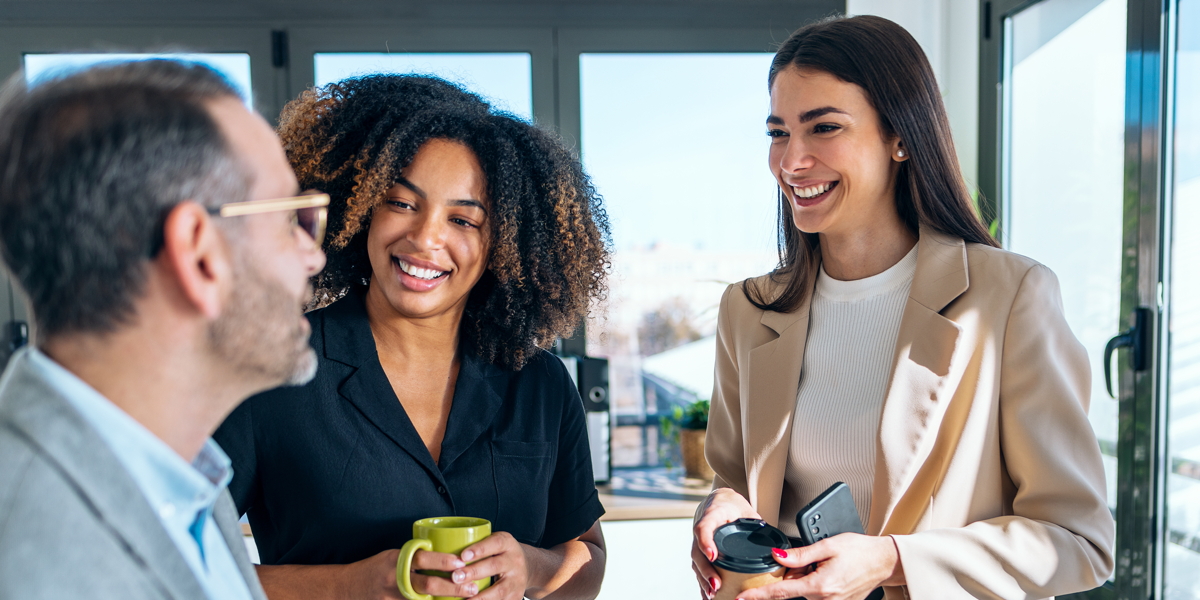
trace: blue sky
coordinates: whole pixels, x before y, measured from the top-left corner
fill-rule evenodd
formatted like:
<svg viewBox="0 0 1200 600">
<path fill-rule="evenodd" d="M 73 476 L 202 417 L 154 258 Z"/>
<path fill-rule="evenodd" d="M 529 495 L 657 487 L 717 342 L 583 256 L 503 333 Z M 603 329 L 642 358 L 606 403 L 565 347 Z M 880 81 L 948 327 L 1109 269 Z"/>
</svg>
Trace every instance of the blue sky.
<svg viewBox="0 0 1200 600">
<path fill-rule="evenodd" d="M 719 251 L 773 251 L 775 247 L 776 186 L 767 166 L 768 141 L 764 124 L 769 108 L 766 77 L 772 55 L 768 53 L 738 54 L 586 54 L 581 57 L 582 153 L 585 164 L 605 199 L 617 249 L 648 245 L 656 242 Z"/>
<path fill-rule="evenodd" d="M 241 91 L 249 104 L 253 106 L 250 69 L 250 58 L 248 54 L 239 53 L 181 54 L 160 55 L 108 53 L 86 54 L 54 53 L 56 54 L 24 54 L 24 66 L 27 81 L 34 81 L 45 75 L 50 75 L 67 70 L 72 70 L 98 63 L 142 59 L 162 56 L 204 63 L 225 75 L 235 87 Z"/>
<path fill-rule="evenodd" d="M 514 113 L 527 119 L 532 119 L 531 56 L 527 53 L 318 53 L 315 57 L 315 82 L 319 86 L 356 75 L 380 72 L 433 74 L 460 84 L 492 101 L 494 107 Z"/>
</svg>

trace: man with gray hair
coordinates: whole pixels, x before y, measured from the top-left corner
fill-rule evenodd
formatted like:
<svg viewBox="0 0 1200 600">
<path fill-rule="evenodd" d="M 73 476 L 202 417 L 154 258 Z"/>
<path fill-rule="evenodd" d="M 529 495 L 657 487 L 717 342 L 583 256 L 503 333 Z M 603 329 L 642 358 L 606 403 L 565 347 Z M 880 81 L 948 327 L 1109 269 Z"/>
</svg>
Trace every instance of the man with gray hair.
<svg viewBox="0 0 1200 600">
<path fill-rule="evenodd" d="M 152 60 L 97 67 L 29 87 L 18 74 L 0 95 L 0 252 L 29 300 L 35 323 L 35 346 L 15 353 L 0 381 L 0 598 L 97 598 L 260 599 L 264 596 L 247 558 L 235 510 L 224 488 L 231 477 L 228 458 L 209 437 L 229 412 L 248 395 L 286 383 L 305 383 L 316 367 L 303 308 L 310 297 L 309 278 L 323 268 L 322 237 L 327 196 L 300 192 L 279 142 L 265 120 L 250 111 L 226 80 L 206 66 L 176 61 Z"/>
</svg>

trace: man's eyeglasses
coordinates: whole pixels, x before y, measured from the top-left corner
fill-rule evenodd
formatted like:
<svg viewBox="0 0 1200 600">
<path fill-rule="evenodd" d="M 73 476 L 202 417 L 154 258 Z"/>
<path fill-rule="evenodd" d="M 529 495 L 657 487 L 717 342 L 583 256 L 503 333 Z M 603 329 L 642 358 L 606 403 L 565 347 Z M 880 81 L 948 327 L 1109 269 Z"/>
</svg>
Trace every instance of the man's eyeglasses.
<svg viewBox="0 0 1200 600">
<path fill-rule="evenodd" d="M 224 217 L 233 217 L 280 211 L 292 211 L 293 224 L 301 228 L 320 246 L 323 240 L 327 221 L 327 208 L 330 201 L 330 195 L 313 190 L 292 197 L 235 202 L 208 209 L 210 213 Z"/>
</svg>

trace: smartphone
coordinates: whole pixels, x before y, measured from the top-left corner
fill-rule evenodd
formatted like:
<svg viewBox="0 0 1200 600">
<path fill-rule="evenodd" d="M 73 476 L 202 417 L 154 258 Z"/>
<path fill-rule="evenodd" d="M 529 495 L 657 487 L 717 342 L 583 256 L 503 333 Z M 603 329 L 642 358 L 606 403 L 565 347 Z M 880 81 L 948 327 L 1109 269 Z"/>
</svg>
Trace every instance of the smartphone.
<svg viewBox="0 0 1200 600">
<path fill-rule="evenodd" d="M 864 533 L 862 525 L 849 488 L 845 483 L 839 482 L 834 484 L 796 514 L 796 524 L 800 534 L 801 545 L 810 545 L 826 538 L 843 533 Z"/>
</svg>

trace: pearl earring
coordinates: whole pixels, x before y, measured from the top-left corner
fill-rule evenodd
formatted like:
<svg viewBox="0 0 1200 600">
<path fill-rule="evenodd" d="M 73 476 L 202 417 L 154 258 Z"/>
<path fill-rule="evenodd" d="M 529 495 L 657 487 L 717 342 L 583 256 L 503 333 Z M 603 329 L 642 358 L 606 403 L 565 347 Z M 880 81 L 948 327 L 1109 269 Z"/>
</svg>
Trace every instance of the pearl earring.
<svg viewBox="0 0 1200 600">
<path fill-rule="evenodd" d="M 901 149 L 897 151 L 897 156 L 898 158 L 902 158 L 906 155 L 905 151 Z"/>
</svg>

